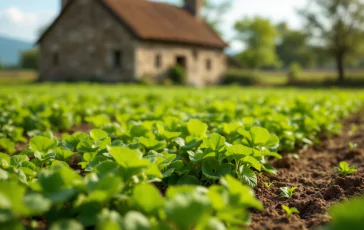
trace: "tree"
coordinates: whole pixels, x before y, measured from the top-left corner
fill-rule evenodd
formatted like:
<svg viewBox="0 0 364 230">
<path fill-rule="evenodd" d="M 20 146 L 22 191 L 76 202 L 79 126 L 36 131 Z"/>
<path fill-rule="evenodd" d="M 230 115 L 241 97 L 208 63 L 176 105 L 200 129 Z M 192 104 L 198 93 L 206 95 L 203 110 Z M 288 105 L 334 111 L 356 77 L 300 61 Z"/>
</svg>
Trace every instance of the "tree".
<svg viewBox="0 0 364 230">
<path fill-rule="evenodd" d="M 4 69 L 3 68 L 3 65 L 1 59 L 0 61 L 0 70 Z"/>
<path fill-rule="evenodd" d="M 231 9 L 233 2 L 232 0 L 221 0 L 218 2 L 209 0 L 205 0 L 204 11 L 203 15 L 205 20 L 215 31 L 221 35 L 221 32 L 219 28 L 220 26 L 223 22 L 223 16 Z"/>
<path fill-rule="evenodd" d="M 363 51 L 364 23 L 364 3 L 360 0 L 313 0 L 313 1 L 310 7 L 301 11 L 301 13 L 306 20 L 310 32 L 313 37 L 315 43 L 320 45 L 330 53 L 334 58 L 338 74 L 338 80 L 343 82 L 345 75 L 345 65 L 347 61 L 351 60 Z"/>
<path fill-rule="evenodd" d="M 38 67 L 38 53 L 39 53 L 38 49 L 32 49 L 30 50 L 29 50 L 22 52 L 21 57 L 20 63 L 22 68 L 27 69 L 32 69 L 36 70 Z"/>
<path fill-rule="evenodd" d="M 277 25 L 277 29 L 279 33 L 279 38 L 276 47 L 277 54 L 282 62 L 284 67 L 290 67 L 292 63 L 297 63 L 301 66 L 307 68 L 315 66 L 315 54 L 312 49 L 312 48 L 309 44 L 309 38 L 308 34 L 297 30 L 293 30 L 288 27 L 286 23 L 281 23 Z"/>
<path fill-rule="evenodd" d="M 273 24 L 267 19 L 256 17 L 251 19 L 249 18 L 244 18 L 243 20 L 236 22 L 235 27 L 234 27 L 237 34 L 237 39 L 242 40 L 245 44 L 247 48 L 243 52 L 237 56 L 238 60 L 246 66 L 251 68 L 274 67 L 278 67 L 280 64 L 278 57 L 276 53 L 275 42 L 278 35 L 277 30 Z"/>
</svg>

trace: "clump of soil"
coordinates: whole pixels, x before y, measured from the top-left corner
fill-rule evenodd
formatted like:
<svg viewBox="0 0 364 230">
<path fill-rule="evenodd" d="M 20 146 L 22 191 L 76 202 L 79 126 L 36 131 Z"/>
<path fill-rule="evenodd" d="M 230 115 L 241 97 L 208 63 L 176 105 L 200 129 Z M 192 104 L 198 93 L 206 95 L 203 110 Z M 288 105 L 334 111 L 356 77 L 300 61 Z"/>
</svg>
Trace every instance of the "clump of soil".
<svg viewBox="0 0 364 230">
<path fill-rule="evenodd" d="M 277 175 L 264 175 L 259 178 L 259 183 L 255 190 L 258 199 L 263 202 L 265 208 L 263 212 L 254 211 L 252 217 L 252 225 L 248 228 L 253 230 L 268 229 L 280 230 L 291 229 L 315 229 L 318 227 L 329 223 L 331 219 L 327 212 L 329 207 L 336 203 L 351 197 L 364 194 L 364 111 L 344 121 L 343 122 L 343 132 L 339 135 L 326 140 L 322 140 L 320 145 L 314 146 L 301 153 L 299 160 L 285 155 L 283 160 L 272 161 L 273 165 L 278 169 Z M 357 168 L 358 172 L 349 176 L 343 177 L 333 169 L 338 166 L 341 161 L 346 161 L 351 165 Z M 292 199 L 287 199 L 280 196 L 280 188 L 286 186 L 298 186 Z M 286 205 L 290 207 L 295 207 L 300 211 L 299 215 L 295 214 L 288 219 L 280 205 Z M 348 134 L 352 124 L 362 127 L 353 135 Z M 355 150 L 350 150 L 349 145 L 350 142 L 359 144 Z M 275 182 L 273 186 L 269 189 L 265 187 L 264 182 Z"/>
</svg>

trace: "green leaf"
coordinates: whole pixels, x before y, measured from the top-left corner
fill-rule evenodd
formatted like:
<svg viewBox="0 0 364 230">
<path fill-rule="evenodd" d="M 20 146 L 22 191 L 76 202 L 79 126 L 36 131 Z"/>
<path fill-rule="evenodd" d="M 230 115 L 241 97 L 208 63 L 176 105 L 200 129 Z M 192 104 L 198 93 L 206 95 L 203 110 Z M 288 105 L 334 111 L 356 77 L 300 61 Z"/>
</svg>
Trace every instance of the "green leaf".
<svg viewBox="0 0 364 230">
<path fill-rule="evenodd" d="M 192 119 L 188 122 L 187 127 L 189 132 L 191 136 L 199 140 L 203 139 L 206 135 L 207 129 L 208 128 L 207 125 L 199 120 L 195 119 Z"/>
<path fill-rule="evenodd" d="M 204 175 L 208 178 L 213 180 L 217 180 L 224 176 L 225 175 L 231 172 L 231 168 L 230 164 L 225 164 L 227 163 L 221 164 L 219 164 L 219 162 L 213 159 L 207 159 L 203 161 L 202 167 L 202 171 Z"/>
<path fill-rule="evenodd" d="M 176 185 L 201 185 L 201 183 L 197 177 L 190 175 L 184 175 L 177 181 Z"/>
<path fill-rule="evenodd" d="M 0 138 L 0 149 L 4 149 L 7 153 L 12 154 L 16 151 L 15 147 L 15 143 L 10 139 L 6 138 Z"/>
<path fill-rule="evenodd" d="M 107 124 L 111 123 L 110 117 L 104 114 L 102 114 L 100 115 L 93 116 L 87 117 L 86 116 L 85 121 L 91 124 L 95 127 L 97 128 L 102 127 Z"/>
<path fill-rule="evenodd" d="M 163 208 L 165 201 L 163 197 L 160 193 L 159 190 L 152 185 L 150 184 L 139 184 L 134 187 L 133 193 L 132 197 L 133 201 L 139 209 L 148 214 L 152 214 L 157 215 L 159 209 Z"/>
<path fill-rule="evenodd" d="M 161 150 L 165 147 L 166 143 L 165 141 L 159 141 L 155 139 L 155 136 L 150 136 L 152 137 L 144 138 L 146 137 L 141 137 L 139 138 L 139 142 L 148 150 L 154 150 L 156 151 Z"/>
<path fill-rule="evenodd" d="M 135 151 L 127 147 L 109 147 L 108 150 L 111 155 L 119 165 L 125 168 L 147 168 L 150 163 L 148 160 L 144 159 L 141 158 L 140 154 L 139 154 Z"/>
<path fill-rule="evenodd" d="M 187 151 L 187 152 L 189 156 L 190 161 L 194 162 L 198 162 L 202 160 L 204 157 L 204 152 L 200 150 L 195 150 L 197 151 Z"/>
<path fill-rule="evenodd" d="M 35 152 L 39 152 L 43 154 L 47 154 L 48 152 L 49 151 L 55 147 L 57 143 L 53 140 L 49 138 L 42 136 L 36 136 L 31 139 L 29 143 L 30 149 Z"/>
<path fill-rule="evenodd" d="M 98 148 L 94 143 L 93 141 L 89 139 L 85 139 L 85 140 L 80 141 L 77 146 L 77 151 L 82 153 L 95 152 Z"/>
<path fill-rule="evenodd" d="M 82 230 L 84 229 L 82 225 L 82 224 L 75 220 L 69 219 L 63 219 L 65 220 L 61 220 L 54 223 L 50 226 L 50 230 Z"/>
<path fill-rule="evenodd" d="M 265 145 L 269 139 L 270 138 L 270 134 L 269 131 L 261 127 L 252 127 L 250 130 L 250 132 L 252 136 L 254 145 Z"/>
<path fill-rule="evenodd" d="M 278 148 L 280 143 L 279 142 L 279 138 L 274 134 L 270 134 L 269 140 L 265 143 L 266 146 L 271 149 L 276 149 Z"/>
<path fill-rule="evenodd" d="M 255 152 L 254 151 L 252 148 L 242 145 L 238 144 L 239 145 L 234 145 L 226 147 L 227 151 L 227 156 L 230 161 L 233 159 L 237 161 L 239 161 L 246 156 L 251 155 Z"/>
<path fill-rule="evenodd" d="M 104 131 L 99 129 L 92 129 L 90 132 L 90 137 L 94 140 L 96 141 L 97 140 L 105 138 L 108 138 L 108 134 Z"/>
<path fill-rule="evenodd" d="M 151 228 L 151 224 L 149 220 L 142 214 L 138 212 L 132 211 L 130 211 L 125 215 L 124 220 L 123 229 L 128 230 L 150 230 Z"/>
<path fill-rule="evenodd" d="M 193 229 L 193 227 L 204 219 L 212 214 L 212 207 L 210 202 L 208 198 L 197 191 L 193 191 L 192 193 L 178 193 L 168 200 L 165 206 L 165 210 L 167 215 L 167 219 L 172 222 L 173 222 L 182 229 L 188 230 L 189 229 Z"/>
<path fill-rule="evenodd" d="M 256 175 L 254 171 L 248 167 L 244 165 L 239 168 L 239 174 L 238 176 L 242 183 L 243 183 L 251 187 L 255 187 L 257 184 L 257 179 Z"/>
<path fill-rule="evenodd" d="M 8 154 L 0 153 L 0 167 L 4 168 L 5 169 L 9 167 L 10 165 L 10 156 Z"/>
<path fill-rule="evenodd" d="M 24 201 L 25 206 L 29 209 L 31 215 L 41 215 L 43 214 L 50 209 L 51 205 L 51 201 L 43 197 L 42 195 L 38 194 L 29 194 L 25 196 L 23 201 Z"/>
<path fill-rule="evenodd" d="M 203 148 L 209 148 L 213 150 L 219 150 L 224 147 L 226 139 L 222 136 L 216 133 L 213 133 L 209 138 L 205 138 L 203 141 Z"/>
<path fill-rule="evenodd" d="M 258 160 L 251 156 L 247 156 L 245 157 L 241 160 L 245 163 L 247 163 L 254 168 L 259 171 L 261 171 L 261 167 L 262 167 L 260 162 Z"/>
</svg>

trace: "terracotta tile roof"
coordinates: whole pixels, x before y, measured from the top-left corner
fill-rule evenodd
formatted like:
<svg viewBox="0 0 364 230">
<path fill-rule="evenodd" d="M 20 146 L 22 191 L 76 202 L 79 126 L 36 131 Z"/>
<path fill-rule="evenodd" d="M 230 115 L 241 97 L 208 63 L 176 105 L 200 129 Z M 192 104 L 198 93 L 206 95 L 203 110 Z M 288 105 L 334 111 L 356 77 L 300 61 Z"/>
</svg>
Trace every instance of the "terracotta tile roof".
<svg viewBox="0 0 364 230">
<path fill-rule="evenodd" d="M 99 0 L 101 4 L 109 10 L 112 14 L 118 18 L 121 23 L 125 26 L 136 36 L 141 39 L 146 40 L 166 42 L 173 42 L 221 48 L 228 46 L 203 20 L 198 20 L 185 10 L 181 8 L 165 3 L 152 2 L 145 0 Z M 38 41 L 39 43 L 56 23 L 65 11 L 69 8 L 73 1 L 69 1 L 59 16 Z"/>
<path fill-rule="evenodd" d="M 198 20 L 185 10 L 169 4 L 164 3 L 152 2 L 144 0 L 104 0 L 105 4 L 111 8 L 122 20 L 126 22 L 137 35 L 143 39 L 158 40 L 203 45 L 217 47 L 224 47 L 228 46 L 203 20 Z"/>
</svg>

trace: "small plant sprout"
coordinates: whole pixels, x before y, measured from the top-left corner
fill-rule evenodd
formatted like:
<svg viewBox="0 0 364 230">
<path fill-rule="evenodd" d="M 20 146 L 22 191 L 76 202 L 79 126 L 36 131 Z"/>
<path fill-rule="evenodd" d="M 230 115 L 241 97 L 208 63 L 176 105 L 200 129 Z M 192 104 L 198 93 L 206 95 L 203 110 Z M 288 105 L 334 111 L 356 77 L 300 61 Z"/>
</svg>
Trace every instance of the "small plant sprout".
<svg viewBox="0 0 364 230">
<path fill-rule="evenodd" d="M 351 142 L 349 143 L 350 151 L 353 151 L 357 148 L 358 144 L 356 143 Z"/>
<path fill-rule="evenodd" d="M 349 136 L 354 136 L 359 129 L 359 126 L 355 125 L 352 125 L 350 131 L 348 132 Z"/>
<path fill-rule="evenodd" d="M 291 208 L 287 206 L 283 205 L 282 206 L 282 210 L 284 210 L 287 216 L 288 219 L 293 213 L 295 213 L 300 214 L 300 213 L 297 208 L 293 207 Z"/>
<path fill-rule="evenodd" d="M 291 199 L 294 193 L 294 191 L 299 187 L 282 187 L 280 188 L 281 192 L 280 195 L 285 198 Z"/>
<path fill-rule="evenodd" d="M 273 186 L 274 182 L 268 183 L 269 182 L 264 182 L 265 187 L 268 189 L 269 189 Z"/>
<path fill-rule="evenodd" d="M 338 172 L 343 176 L 345 177 L 346 176 L 357 172 L 357 170 L 354 166 L 350 166 L 347 162 L 340 162 L 340 167 L 335 167 L 334 169 Z"/>
</svg>

